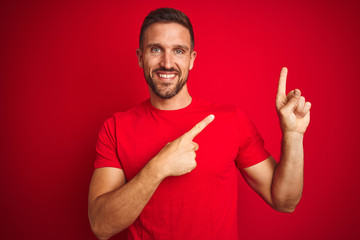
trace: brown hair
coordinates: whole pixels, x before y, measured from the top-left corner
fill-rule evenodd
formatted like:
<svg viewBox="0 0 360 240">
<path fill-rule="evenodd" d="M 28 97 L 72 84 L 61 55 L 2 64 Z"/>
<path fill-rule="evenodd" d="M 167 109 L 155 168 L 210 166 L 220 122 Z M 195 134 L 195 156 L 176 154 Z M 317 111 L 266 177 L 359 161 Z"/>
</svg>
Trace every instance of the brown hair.
<svg viewBox="0 0 360 240">
<path fill-rule="evenodd" d="M 152 11 L 147 15 L 142 24 L 140 33 L 139 42 L 140 49 L 144 48 L 142 43 L 145 31 L 150 25 L 158 22 L 165 23 L 177 23 L 183 26 L 189 30 L 191 43 L 191 50 L 195 49 L 194 48 L 194 35 L 192 26 L 190 21 L 188 17 L 182 12 L 176 9 L 170 8 L 159 8 L 157 9 Z"/>
</svg>

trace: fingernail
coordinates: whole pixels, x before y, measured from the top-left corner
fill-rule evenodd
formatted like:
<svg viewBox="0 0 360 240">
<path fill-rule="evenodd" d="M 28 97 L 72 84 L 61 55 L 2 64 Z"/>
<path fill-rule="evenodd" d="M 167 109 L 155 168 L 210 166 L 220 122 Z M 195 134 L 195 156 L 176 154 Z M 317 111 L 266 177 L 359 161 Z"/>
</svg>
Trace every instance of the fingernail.
<svg viewBox="0 0 360 240">
<path fill-rule="evenodd" d="M 212 114 L 211 115 L 210 114 L 208 118 L 210 119 L 208 120 L 212 120 L 216 117 Z"/>
<path fill-rule="evenodd" d="M 296 97 L 300 97 L 300 92 L 297 88 L 294 92 L 294 94 Z"/>
</svg>

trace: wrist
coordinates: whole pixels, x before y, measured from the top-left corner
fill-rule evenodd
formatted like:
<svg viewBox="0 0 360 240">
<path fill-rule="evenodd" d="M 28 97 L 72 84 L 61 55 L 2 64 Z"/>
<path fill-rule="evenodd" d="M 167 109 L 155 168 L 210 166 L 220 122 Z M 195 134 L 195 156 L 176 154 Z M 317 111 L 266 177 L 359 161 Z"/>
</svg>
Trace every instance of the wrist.
<svg viewBox="0 0 360 240">
<path fill-rule="evenodd" d="M 287 144 L 291 143 L 292 144 L 302 144 L 303 142 L 304 135 L 303 133 L 288 131 L 284 131 L 282 134 L 282 142 Z"/>
<path fill-rule="evenodd" d="M 163 166 L 159 161 L 157 157 L 156 156 L 148 162 L 147 166 L 149 170 L 151 175 L 157 180 L 161 182 L 161 181 L 167 177 L 165 173 L 164 167 Z"/>
<path fill-rule="evenodd" d="M 302 133 L 294 131 L 282 131 L 282 133 L 283 137 L 287 137 L 288 139 L 288 137 L 296 139 L 303 139 L 304 135 L 304 133 Z"/>
</svg>

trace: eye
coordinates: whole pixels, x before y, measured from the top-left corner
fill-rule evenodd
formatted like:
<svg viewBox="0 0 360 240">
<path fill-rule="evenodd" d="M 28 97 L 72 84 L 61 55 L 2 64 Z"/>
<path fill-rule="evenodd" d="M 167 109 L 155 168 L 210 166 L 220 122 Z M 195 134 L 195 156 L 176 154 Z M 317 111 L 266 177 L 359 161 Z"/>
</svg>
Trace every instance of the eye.
<svg viewBox="0 0 360 240">
<path fill-rule="evenodd" d="M 184 51 L 180 49 L 176 49 L 175 52 L 177 54 L 184 54 L 185 52 Z"/>
<path fill-rule="evenodd" d="M 161 51 L 161 49 L 157 47 L 153 47 L 149 50 L 153 53 L 160 53 Z"/>
</svg>

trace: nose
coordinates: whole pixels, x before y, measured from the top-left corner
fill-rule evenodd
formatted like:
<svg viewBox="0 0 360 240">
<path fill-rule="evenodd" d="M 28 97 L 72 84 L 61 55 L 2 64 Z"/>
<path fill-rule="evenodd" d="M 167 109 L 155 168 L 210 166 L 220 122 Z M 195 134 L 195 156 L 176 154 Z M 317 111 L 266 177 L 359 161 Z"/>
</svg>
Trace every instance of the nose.
<svg viewBox="0 0 360 240">
<path fill-rule="evenodd" d="M 166 69 L 170 69 L 174 67 L 174 63 L 173 54 L 172 56 L 171 52 L 165 51 L 163 55 L 162 56 L 161 62 L 161 66 L 165 68 Z"/>
</svg>

